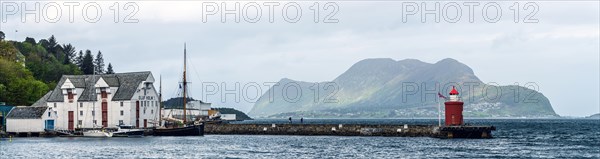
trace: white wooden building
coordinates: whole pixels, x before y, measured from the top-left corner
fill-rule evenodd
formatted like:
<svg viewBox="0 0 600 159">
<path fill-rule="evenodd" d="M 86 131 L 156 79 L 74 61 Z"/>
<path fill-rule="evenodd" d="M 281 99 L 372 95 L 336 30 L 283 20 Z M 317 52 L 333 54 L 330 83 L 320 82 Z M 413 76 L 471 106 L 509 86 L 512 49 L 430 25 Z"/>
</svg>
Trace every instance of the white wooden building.
<svg viewBox="0 0 600 159">
<path fill-rule="evenodd" d="M 64 75 L 57 84 L 53 91 L 49 92 L 49 96 L 45 102 L 46 106 L 52 108 L 57 111 L 57 116 L 55 125 L 56 129 L 72 130 L 78 128 L 98 128 L 103 127 L 110 128 L 114 128 L 118 125 L 130 125 L 142 128 L 145 128 L 157 126 L 159 106 L 158 94 L 153 84 L 155 80 L 151 72 L 133 72 L 131 73 L 103 74 L 104 75 Z"/>
<path fill-rule="evenodd" d="M 6 132 L 11 133 L 38 133 L 45 132 L 45 129 L 54 129 L 54 125 L 56 118 L 56 113 L 53 108 L 44 106 L 18 106 L 11 111 L 6 118 Z"/>
</svg>

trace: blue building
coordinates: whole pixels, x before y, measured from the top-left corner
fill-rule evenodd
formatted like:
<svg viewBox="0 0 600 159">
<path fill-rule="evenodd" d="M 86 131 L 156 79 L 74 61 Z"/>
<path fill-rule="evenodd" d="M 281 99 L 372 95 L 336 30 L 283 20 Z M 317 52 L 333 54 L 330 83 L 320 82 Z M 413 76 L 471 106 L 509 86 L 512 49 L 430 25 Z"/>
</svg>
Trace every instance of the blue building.
<svg viewBox="0 0 600 159">
<path fill-rule="evenodd" d="M 6 117 L 14 107 L 15 106 L 10 106 L 3 104 L 5 103 L 0 103 L 0 130 L 5 131 L 6 131 Z"/>
</svg>

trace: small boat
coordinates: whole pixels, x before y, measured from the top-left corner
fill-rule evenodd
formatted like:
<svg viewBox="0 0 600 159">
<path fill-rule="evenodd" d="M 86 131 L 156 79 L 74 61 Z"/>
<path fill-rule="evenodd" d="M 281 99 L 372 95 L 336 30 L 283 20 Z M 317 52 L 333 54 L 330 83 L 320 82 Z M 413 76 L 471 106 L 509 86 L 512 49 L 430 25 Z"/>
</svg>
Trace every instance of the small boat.
<svg viewBox="0 0 600 159">
<path fill-rule="evenodd" d="M 104 131 L 105 130 L 86 130 L 88 131 L 84 131 L 83 134 L 84 137 L 112 137 L 113 135 L 112 133 Z"/>
<path fill-rule="evenodd" d="M 195 125 L 182 127 L 176 128 L 156 128 L 153 130 L 155 136 L 203 136 L 204 134 L 204 124 L 199 124 L 201 125 Z"/>
<path fill-rule="evenodd" d="M 138 129 L 133 126 L 127 125 L 117 125 L 118 129 L 116 132 L 113 132 L 113 137 L 140 137 L 144 136 L 145 129 Z"/>
</svg>

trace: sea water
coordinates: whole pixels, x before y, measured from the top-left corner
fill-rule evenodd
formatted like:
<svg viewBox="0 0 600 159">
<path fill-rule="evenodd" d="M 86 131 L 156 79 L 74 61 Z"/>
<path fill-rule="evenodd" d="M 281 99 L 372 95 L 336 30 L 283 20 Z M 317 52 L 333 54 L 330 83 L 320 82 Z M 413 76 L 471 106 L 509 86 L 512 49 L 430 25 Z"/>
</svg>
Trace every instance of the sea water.
<svg viewBox="0 0 600 159">
<path fill-rule="evenodd" d="M 69 138 L 65 137 L 43 138 L 34 137 L 30 138 L 16 138 L 0 140 L 0 158 L 4 159 L 21 158 L 466 158 L 600 158 L 600 120 L 550 119 L 467 119 L 466 123 L 497 126 L 497 131 L 493 132 L 494 139 L 442 139 L 423 137 L 385 137 L 331 136 L 280 136 L 258 135 L 208 135 L 201 137 L 160 137 L 126 138 Z M 437 124 L 438 120 L 422 119 L 305 119 L 304 124 Z M 286 119 L 276 120 L 270 119 L 239 122 L 244 123 L 284 124 L 290 122 Z M 293 123 L 299 123 L 299 119 L 293 119 Z"/>
</svg>

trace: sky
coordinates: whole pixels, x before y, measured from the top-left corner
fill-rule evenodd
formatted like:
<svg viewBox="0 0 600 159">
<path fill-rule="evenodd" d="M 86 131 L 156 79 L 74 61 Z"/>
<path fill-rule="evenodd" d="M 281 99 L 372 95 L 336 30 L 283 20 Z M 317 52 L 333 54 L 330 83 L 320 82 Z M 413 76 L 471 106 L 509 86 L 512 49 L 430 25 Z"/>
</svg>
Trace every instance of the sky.
<svg viewBox="0 0 600 159">
<path fill-rule="evenodd" d="M 431 64 L 446 58 L 453 58 L 469 66 L 484 83 L 494 82 L 503 85 L 535 83 L 539 91 L 549 99 L 555 111 L 561 116 L 586 116 L 600 112 L 600 21 L 599 1 L 546 1 L 542 2 L 508 1 L 455 2 L 451 1 L 278 1 L 241 1 L 236 9 L 236 2 L 204 1 L 156 1 L 79 2 L 71 1 L 0 1 L 0 28 L 6 35 L 6 39 L 22 41 L 29 36 L 37 40 L 55 35 L 59 43 L 70 43 L 80 50 L 102 51 L 106 63 L 112 63 L 116 72 L 151 71 L 157 80 L 162 76 L 164 98 L 176 96 L 183 66 L 183 44 L 187 44 L 188 76 L 191 82 L 191 95 L 207 101 L 218 107 L 232 107 L 246 112 L 250 110 L 259 93 L 267 91 L 269 82 L 276 82 L 283 78 L 310 82 L 331 81 L 358 61 L 369 58 L 417 59 Z M 221 92 L 236 92 L 238 97 L 226 93 L 222 98 Z M 219 92 L 206 90 L 215 86 Z M 239 21 L 235 20 L 235 14 L 221 13 L 238 13 Z M 435 19 L 439 14 L 439 22 Z"/>
</svg>

